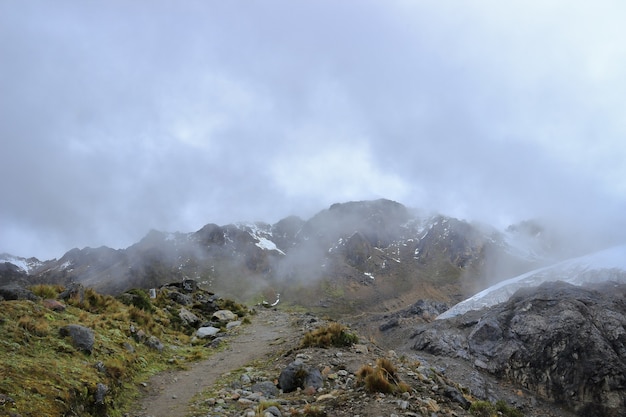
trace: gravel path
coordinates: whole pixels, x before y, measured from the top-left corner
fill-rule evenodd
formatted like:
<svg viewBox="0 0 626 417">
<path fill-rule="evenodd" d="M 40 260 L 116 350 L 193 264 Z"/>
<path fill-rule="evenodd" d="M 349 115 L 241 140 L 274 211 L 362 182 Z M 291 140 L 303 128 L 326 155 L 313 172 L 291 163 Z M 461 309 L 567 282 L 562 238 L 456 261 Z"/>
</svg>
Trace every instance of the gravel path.
<svg viewBox="0 0 626 417">
<path fill-rule="evenodd" d="M 266 356 L 275 351 L 277 340 L 293 335 L 288 315 L 275 311 L 260 310 L 258 315 L 252 317 L 252 324 L 245 325 L 238 329 L 238 333 L 228 339 L 228 347 L 205 360 L 191 365 L 190 370 L 164 372 L 154 376 L 148 382 L 145 395 L 129 415 L 135 417 L 163 417 L 182 416 L 186 415 L 189 404 L 194 395 L 213 385 L 223 374 L 238 369 L 255 360 Z"/>
</svg>

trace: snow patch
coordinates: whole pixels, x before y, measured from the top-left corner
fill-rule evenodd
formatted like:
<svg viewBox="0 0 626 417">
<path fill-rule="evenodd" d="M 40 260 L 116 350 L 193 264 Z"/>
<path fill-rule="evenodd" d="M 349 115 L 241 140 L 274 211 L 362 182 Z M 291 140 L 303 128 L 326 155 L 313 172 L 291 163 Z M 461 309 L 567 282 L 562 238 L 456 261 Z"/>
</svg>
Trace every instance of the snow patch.
<svg viewBox="0 0 626 417">
<path fill-rule="evenodd" d="M 35 269 L 39 267 L 44 263 L 35 258 L 30 258 L 28 259 L 20 257 L 7 254 L 2 254 L 0 257 L 0 262 L 3 263 L 7 262 L 12 264 L 16 266 L 20 271 L 24 273 L 29 274 Z"/>
<path fill-rule="evenodd" d="M 280 254 L 285 255 L 283 251 L 279 249 L 273 241 L 268 238 L 272 238 L 272 233 L 269 227 L 265 228 L 260 227 L 260 225 L 255 223 L 238 223 L 237 227 L 246 231 L 257 241 L 256 246 L 264 250 L 275 251 L 279 252 Z"/>
<path fill-rule="evenodd" d="M 255 237 L 260 241 L 256 243 L 256 246 L 266 250 L 272 250 L 277 251 L 283 255 L 285 255 L 285 253 L 277 247 L 275 243 L 266 238 L 262 237 Z"/>
</svg>

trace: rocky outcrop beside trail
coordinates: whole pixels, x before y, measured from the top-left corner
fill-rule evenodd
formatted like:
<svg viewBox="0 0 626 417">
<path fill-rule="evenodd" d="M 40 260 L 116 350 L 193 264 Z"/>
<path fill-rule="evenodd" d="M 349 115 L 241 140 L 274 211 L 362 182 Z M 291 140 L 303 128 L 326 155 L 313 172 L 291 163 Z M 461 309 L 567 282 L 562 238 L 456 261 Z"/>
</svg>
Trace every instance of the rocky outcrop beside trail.
<svg viewBox="0 0 626 417">
<path fill-rule="evenodd" d="M 519 385 L 582 416 L 617 416 L 626 414 L 626 301 L 626 284 L 606 283 L 584 288 L 557 282 L 544 284 L 537 288 L 520 290 L 507 302 L 486 310 L 472 312 L 447 320 L 440 320 L 418 327 L 412 337 L 412 348 L 433 354 L 466 359 L 477 368 Z"/>
</svg>

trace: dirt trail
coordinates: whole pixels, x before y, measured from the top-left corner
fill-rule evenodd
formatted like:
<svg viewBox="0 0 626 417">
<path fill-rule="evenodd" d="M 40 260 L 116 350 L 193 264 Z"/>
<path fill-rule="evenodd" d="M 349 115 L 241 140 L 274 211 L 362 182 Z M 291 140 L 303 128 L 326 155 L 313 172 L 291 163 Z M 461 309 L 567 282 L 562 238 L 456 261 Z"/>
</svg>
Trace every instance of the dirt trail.
<svg viewBox="0 0 626 417">
<path fill-rule="evenodd" d="M 285 339 L 293 336 L 293 330 L 290 326 L 289 314 L 274 311 L 262 310 L 252 318 L 252 324 L 245 325 L 238 329 L 238 333 L 228 338 L 228 347 L 224 350 L 214 354 L 209 359 L 190 365 L 190 370 L 163 372 L 151 378 L 146 389 L 147 393 L 129 415 L 135 417 L 161 417 L 182 416 L 186 415 L 188 406 L 193 396 L 197 393 L 211 386 L 225 373 L 238 369 L 255 360 L 266 356 L 275 351 L 281 339 Z"/>
</svg>

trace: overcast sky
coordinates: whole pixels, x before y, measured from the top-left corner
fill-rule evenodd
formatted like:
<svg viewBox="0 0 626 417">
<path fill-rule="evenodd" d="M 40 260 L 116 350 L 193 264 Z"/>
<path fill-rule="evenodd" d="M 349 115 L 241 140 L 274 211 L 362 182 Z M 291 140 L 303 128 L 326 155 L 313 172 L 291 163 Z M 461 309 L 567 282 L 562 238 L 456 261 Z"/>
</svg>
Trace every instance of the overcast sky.
<svg viewBox="0 0 626 417">
<path fill-rule="evenodd" d="M 385 197 L 412 207 L 432 209 L 464 219 L 487 221 L 502 228 L 509 222 L 540 216 L 570 220 L 581 218 L 609 234 L 625 228 L 626 197 L 626 4 L 622 1 L 363 1 L 86 1 L 0 1 L 0 252 L 46 259 L 58 257 L 71 248 L 83 246 L 125 248 L 153 230 L 192 232 L 206 224 L 261 220 L 271 223 L 292 214 L 307 218 L 333 203 Z"/>
</svg>

